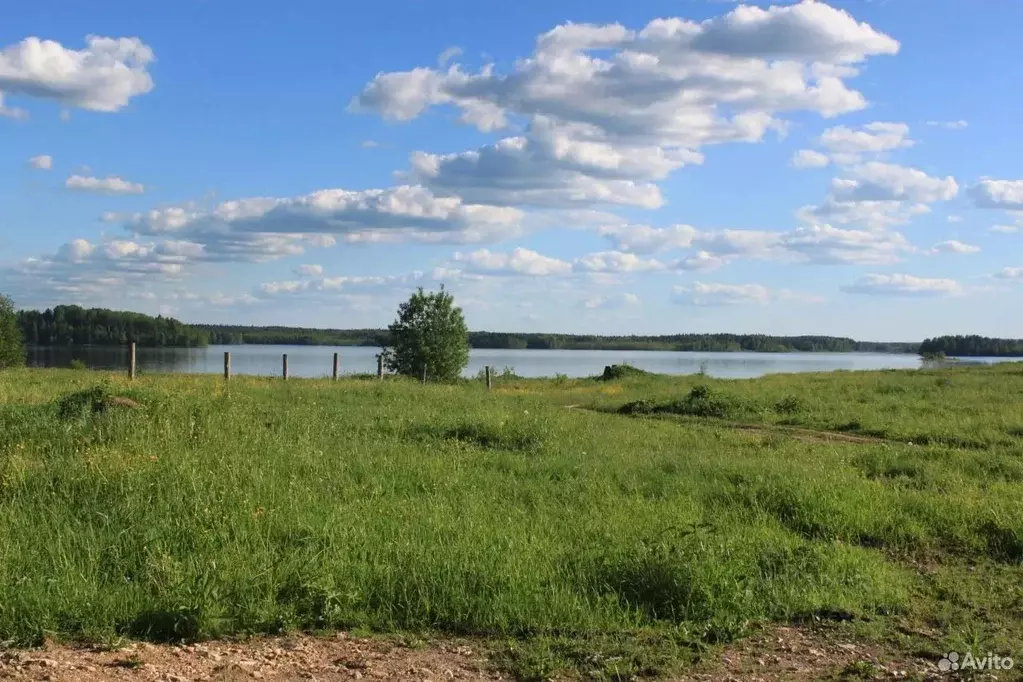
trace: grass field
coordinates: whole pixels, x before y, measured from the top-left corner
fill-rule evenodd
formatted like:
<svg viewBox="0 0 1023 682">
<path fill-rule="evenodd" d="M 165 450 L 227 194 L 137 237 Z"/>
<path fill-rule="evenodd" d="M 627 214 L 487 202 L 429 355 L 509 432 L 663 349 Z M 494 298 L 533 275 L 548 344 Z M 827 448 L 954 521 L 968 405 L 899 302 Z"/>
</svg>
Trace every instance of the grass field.
<svg viewBox="0 0 1023 682">
<path fill-rule="evenodd" d="M 0 640 L 27 645 L 51 637 L 107 641 L 120 637 L 167 639 L 334 628 L 485 636 L 500 645 L 502 661 L 521 677 L 540 679 L 567 667 L 595 677 L 657 674 L 688 665 L 710 647 L 742 637 L 765 622 L 835 623 L 859 637 L 935 657 L 951 649 L 1023 655 L 1023 365 L 934 370 L 788 375 L 741 381 L 638 375 L 615 380 L 499 380 L 490 394 L 477 383 L 441 387 L 394 380 L 280 380 L 171 375 L 127 378 L 86 371 L 22 370 L 0 373 Z M 109 395 L 126 397 L 139 406 L 110 404 Z"/>
</svg>

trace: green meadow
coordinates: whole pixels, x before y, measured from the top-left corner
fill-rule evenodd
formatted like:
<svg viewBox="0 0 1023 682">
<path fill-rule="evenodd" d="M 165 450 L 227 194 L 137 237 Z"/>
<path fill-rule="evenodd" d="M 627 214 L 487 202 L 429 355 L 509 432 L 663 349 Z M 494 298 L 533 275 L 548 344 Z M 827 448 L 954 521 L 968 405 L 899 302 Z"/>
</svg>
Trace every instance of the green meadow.
<svg viewBox="0 0 1023 682">
<path fill-rule="evenodd" d="M 628 371 L 607 380 L 526 380 L 498 376 L 491 393 L 479 382 L 434 386 L 396 379 L 290 380 L 174 375 L 127 377 L 75 370 L 13 370 L 0 373 L 0 641 L 26 646 L 50 638 L 107 642 L 123 638 L 168 640 L 339 628 L 385 633 L 480 636 L 492 643 L 501 662 L 523 678 L 542 678 L 568 668 L 596 677 L 639 675 L 666 674 L 767 623 L 832 624 L 856 636 L 933 657 L 954 649 L 1023 653 L 1023 364 L 986 367 L 772 376 L 751 380 L 656 376 Z"/>
</svg>

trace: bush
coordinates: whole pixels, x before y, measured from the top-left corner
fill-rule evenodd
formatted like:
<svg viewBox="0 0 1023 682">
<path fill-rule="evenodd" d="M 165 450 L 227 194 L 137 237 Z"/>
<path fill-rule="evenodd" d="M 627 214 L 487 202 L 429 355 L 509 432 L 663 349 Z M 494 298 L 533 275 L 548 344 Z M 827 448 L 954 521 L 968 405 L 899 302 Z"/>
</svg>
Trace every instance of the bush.
<svg viewBox="0 0 1023 682">
<path fill-rule="evenodd" d="M 390 370 L 402 375 L 420 378 L 425 374 L 428 380 L 456 381 L 468 363 L 469 355 L 468 331 L 461 308 L 454 306 L 453 296 L 442 288 L 439 292 L 425 293 L 422 287 L 399 307 L 397 320 L 389 326 L 391 337 L 391 346 L 385 349 L 385 363 Z"/>
<path fill-rule="evenodd" d="M 87 370 L 88 368 L 85 362 L 80 359 L 76 358 L 72 359 L 69 365 L 69 368 L 75 370 Z"/>
<path fill-rule="evenodd" d="M 733 396 L 704 385 L 699 385 L 692 388 L 687 397 L 663 403 L 654 403 L 648 400 L 642 400 L 624 404 L 618 411 L 622 414 L 654 414 L 658 413 L 721 418 L 729 417 L 734 418 L 745 412 L 755 411 L 750 405 Z"/>
<path fill-rule="evenodd" d="M 25 359 L 24 343 L 22 333 L 18 324 L 13 302 L 9 297 L 0 294 L 0 369 L 24 365 Z"/>
<path fill-rule="evenodd" d="M 610 381 L 634 377 L 650 375 L 650 373 L 646 371 L 627 364 L 611 365 L 605 366 L 603 373 L 600 379 L 604 381 Z"/>
</svg>

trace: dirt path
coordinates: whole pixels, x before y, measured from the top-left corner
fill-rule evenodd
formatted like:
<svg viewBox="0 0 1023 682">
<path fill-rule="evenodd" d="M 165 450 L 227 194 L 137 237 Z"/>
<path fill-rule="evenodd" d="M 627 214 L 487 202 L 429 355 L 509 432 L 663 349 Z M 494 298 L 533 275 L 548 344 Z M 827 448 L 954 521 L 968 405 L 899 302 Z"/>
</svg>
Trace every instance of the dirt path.
<svg viewBox="0 0 1023 682">
<path fill-rule="evenodd" d="M 109 680 L 141 682 L 218 682 L 315 680 L 322 682 L 346 680 L 407 680 L 440 682 L 446 680 L 508 680 L 508 676 L 491 670 L 484 653 L 467 644 L 455 641 L 413 648 L 388 640 L 352 638 L 342 633 L 333 637 L 316 638 L 305 636 L 260 639 L 243 642 L 209 642 L 192 646 L 155 645 L 144 643 L 133 643 L 116 651 L 80 649 L 62 646 L 49 646 L 44 649 L 0 652 L 0 679 L 64 682 L 94 682 Z"/>
<path fill-rule="evenodd" d="M 395 640 L 354 638 L 342 633 L 331 637 L 300 636 L 235 642 L 218 641 L 190 646 L 156 645 L 135 642 L 116 650 L 94 650 L 52 645 L 38 650 L 0 651 L 0 680 L 67 682 L 113 680 L 140 682 L 219 682 L 317 680 L 321 682 L 356 680 L 389 680 L 442 682 L 448 680 L 512 680 L 512 675 L 495 670 L 487 660 L 487 646 L 474 641 L 452 640 L 411 647 Z M 733 644 L 695 668 L 668 680 L 675 682 L 809 682 L 819 680 L 943 680 L 933 662 L 874 645 L 854 643 L 835 630 L 774 626 Z"/>
<path fill-rule="evenodd" d="M 706 423 L 743 431 L 758 432 L 768 434 L 782 434 L 804 442 L 817 443 L 830 443 L 875 444 L 900 441 L 892 441 L 876 437 L 842 432 L 819 430 L 802 427 L 783 425 L 730 422 L 722 420 L 708 420 Z M 608 414 L 577 404 L 565 405 L 566 409 Z"/>
</svg>

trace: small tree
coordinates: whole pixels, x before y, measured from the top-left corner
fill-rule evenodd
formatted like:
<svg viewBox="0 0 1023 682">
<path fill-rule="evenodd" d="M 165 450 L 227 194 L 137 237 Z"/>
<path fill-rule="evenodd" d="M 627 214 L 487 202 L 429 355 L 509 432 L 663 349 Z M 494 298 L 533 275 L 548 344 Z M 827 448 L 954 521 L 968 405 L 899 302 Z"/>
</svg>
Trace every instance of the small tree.
<svg viewBox="0 0 1023 682">
<path fill-rule="evenodd" d="M 9 367 L 22 366 L 25 360 L 25 352 L 22 333 L 18 323 L 13 301 L 7 296 L 0 294 L 0 369 Z"/>
<path fill-rule="evenodd" d="M 453 296 L 442 287 L 440 291 L 427 293 L 421 288 L 406 302 L 399 306 L 397 319 L 389 326 L 391 346 L 385 350 L 385 362 L 391 371 L 407 376 L 422 377 L 425 367 L 427 378 L 433 380 L 452 381 L 458 378 L 468 362 L 469 356 L 468 332 L 461 308 L 454 306 Z"/>
</svg>

